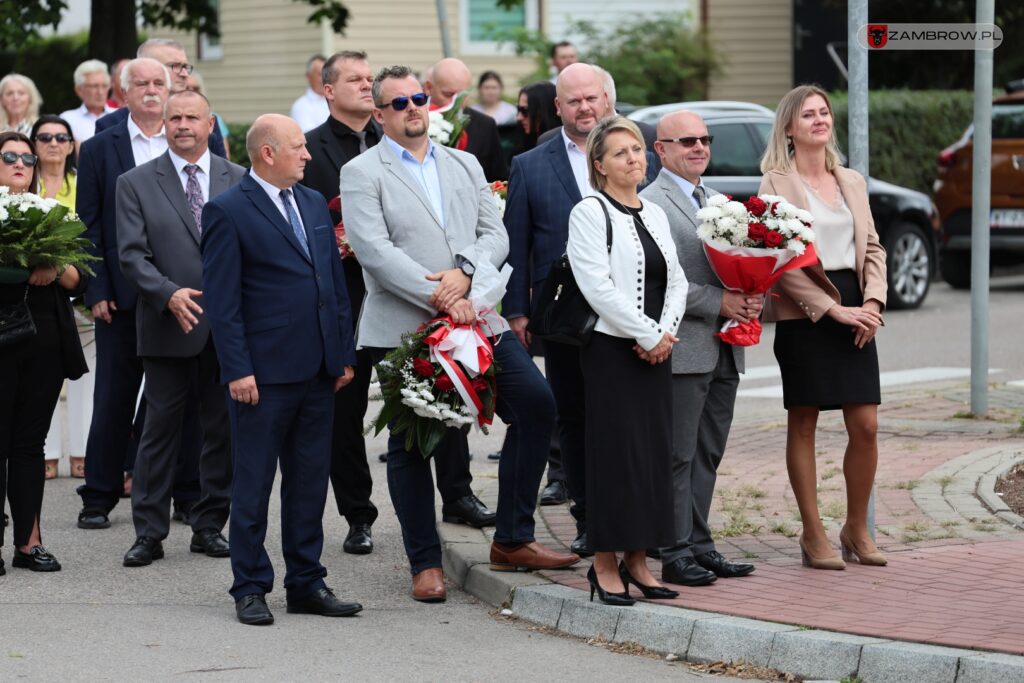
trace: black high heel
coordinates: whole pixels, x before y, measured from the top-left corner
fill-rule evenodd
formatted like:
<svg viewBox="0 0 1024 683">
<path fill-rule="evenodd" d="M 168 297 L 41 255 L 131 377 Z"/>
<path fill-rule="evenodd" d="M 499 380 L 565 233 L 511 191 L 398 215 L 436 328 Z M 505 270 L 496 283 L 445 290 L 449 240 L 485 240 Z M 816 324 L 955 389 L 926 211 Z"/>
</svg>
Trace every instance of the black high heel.
<svg viewBox="0 0 1024 683">
<path fill-rule="evenodd" d="M 620 576 L 627 590 L 628 595 L 628 586 L 631 582 L 639 589 L 645 598 L 650 599 L 672 599 L 678 597 L 680 593 L 661 586 L 647 586 L 642 584 L 633 577 L 629 571 L 624 561 L 620 561 L 619 570 Z"/>
<path fill-rule="evenodd" d="M 628 590 L 621 593 L 615 593 L 609 592 L 602 588 L 599 583 L 593 564 L 588 571 L 587 578 L 590 585 L 590 601 L 592 602 L 596 591 L 601 602 L 613 606 L 630 606 L 634 605 L 636 601 L 628 596 Z"/>
</svg>

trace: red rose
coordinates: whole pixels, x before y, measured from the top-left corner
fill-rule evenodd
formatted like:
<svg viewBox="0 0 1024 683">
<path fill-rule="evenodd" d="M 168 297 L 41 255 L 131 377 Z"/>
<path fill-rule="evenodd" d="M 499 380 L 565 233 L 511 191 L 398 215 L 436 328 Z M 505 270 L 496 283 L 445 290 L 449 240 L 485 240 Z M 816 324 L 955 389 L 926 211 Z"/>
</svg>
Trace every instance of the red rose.
<svg viewBox="0 0 1024 683">
<path fill-rule="evenodd" d="M 763 241 L 767 232 L 765 224 L 758 222 L 748 223 L 748 238 L 758 242 Z"/>
<path fill-rule="evenodd" d="M 783 243 L 784 239 L 783 235 L 776 231 L 768 231 L 764 238 L 765 245 L 770 248 L 774 248 L 779 247 Z"/>
<path fill-rule="evenodd" d="M 773 202 L 770 208 L 770 212 L 772 216 L 776 216 L 778 215 L 777 211 L 779 204 L 779 202 Z"/>
<path fill-rule="evenodd" d="M 328 206 L 329 210 L 335 211 L 340 213 L 341 209 L 340 195 L 333 198 L 328 202 Z"/>
<path fill-rule="evenodd" d="M 435 381 L 435 387 L 442 392 L 449 392 L 454 390 L 454 384 L 448 375 L 442 373 Z"/>
<path fill-rule="evenodd" d="M 743 204 L 747 211 L 756 216 L 762 215 L 768 207 L 767 203 L 758 197 L 754 196 L 747 199 Z"/>
<path fill-rule="evenodd" d="M 429 378 L 433 376 L 434 372 L 434 365 L 429 361 L 420 357 L 413 358 L 413 368 L 416 373 L 422 377 Z"/>
<path fill-rule="evenodd" d="M 479 393 L 485 391 L 489 389 L 489 384 L 485 378 L 479 376 L 474 378 L 471 383 L 474 390 Z"/>
</svg>

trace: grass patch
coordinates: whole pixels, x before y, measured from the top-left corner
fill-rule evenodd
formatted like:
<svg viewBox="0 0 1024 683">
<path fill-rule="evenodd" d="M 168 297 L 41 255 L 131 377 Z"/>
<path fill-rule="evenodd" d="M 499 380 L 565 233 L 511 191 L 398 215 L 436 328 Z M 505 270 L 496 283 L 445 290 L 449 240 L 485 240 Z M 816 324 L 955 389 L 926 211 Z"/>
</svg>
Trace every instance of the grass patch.
<svg viewBox="0 0 1024 683">
<path fill-rule="evenodd" d="M 976 417 L 972 412 L 968 411 L 958 411 L 952 415 L 952 418 L 957 419 L 975 419 Z"/>
<path fill-rule="evenodd" d="M 944 528 L 949 529 L 957 527 L 960 525 L 960 522 L 956 520 L 945 520 L 939 524 Z"/>
<path fill-rule="evenodd" d="M 846 502 L 841 500 L 831 500 L 820 506 L 820 513 L 823 518 L 839 519 L 845 517 L 847 509 Z"/>
<path fill-rule="evenodd" d="M 920 482 L 916 480 L 911 480 L 907 481 L 901 481 L 896 483 L 894 488 L 898 489 L 907 490 L 913 490 L 918 486 Z"/>
<path fill-rule="evenodd" d="M 744 485 L 739 488 L 738 493 L 741 496 L 757 499 L 763 498 L 767 496 L 767 492 L 762 488 L 752 485 Z"/>
<path fill-rule="evenodd" d="M 842 474 L 842 469 L 838 467 L 831 467 L 823 472 L 821 476 L 821 480 L 829 480 L 837 475 Z"/>
<path fill-rule="evenodd" d="M 951 475 L 944 475 L 936 480 L 939 485 L 940 485 L 942 493 L 944 493 L 949 485 L 952 484 L 955 479 L 955 477 Z"/>
<path fill-rule="evenodd" d="M 797 536 L 797 532 L 785 523 L 777 523 L 770 528 L 770 532 L 774 534 L 783 535 L 784 537 L 791 538 Z"/>
<path fill-rule="evenodd" d="M 746 559 L 759 559 L 759 555 L 756 553 L 749 551 L 744 551 L 743 556 Z"/>
<path fill-rule="evenodd" d="M 752 523 L 741 510 L 728 513 L 729 520 L 727 525 L 713 532 L 714 538 L 727 538 L 748 535 L 759 535 L 764 526 Z"/>
<path fill-rule="evenodd" d="M 994 532 L 997 528 L 996 524 L 990 520 L 980 520 L 973 525 L 974 530 L 981 532 L 989 533 Z"/>
</svg>

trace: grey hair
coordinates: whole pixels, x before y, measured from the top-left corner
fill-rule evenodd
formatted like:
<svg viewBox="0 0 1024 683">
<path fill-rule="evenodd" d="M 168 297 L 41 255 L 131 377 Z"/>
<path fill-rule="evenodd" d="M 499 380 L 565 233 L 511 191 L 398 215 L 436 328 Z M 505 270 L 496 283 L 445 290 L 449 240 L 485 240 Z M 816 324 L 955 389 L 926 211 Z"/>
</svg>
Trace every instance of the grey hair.
<svg viewBox="0 0 1024 683">
<path fill-rule="evenodd" d="M 619 131 L 626 131 L 633 135 L 639 143 L 643 152 L 646 152 L 646 145 L 642 134 L 634 122 L 620 115 L 614 115 L 600 121 L 591 131 L 587 139 L 586 152 L 589 180 L 592 187 L 597 190 L 603 190 L 607 181 L 606 177 L 596 171 L 595 162 L 603 157 L 607 151 L 606 146 L 606 140 L 611 133 Z"/>
<path fill-rule="evenodd" d="M 75 86 L 84 85 L 86 76 L 95 73 L 101 73 L 109 78 L 108 67 L 106 63 L 96 59 L 91 59 L 85 61 L 78 65 L 74 71 L 73 77 Z"/>
<path fill-rule="evenodd" d="M 140 44 L 137 50 L 137 58 L 149 56 L 146 54 L 151 47 L 172 47 L 185 52 L 184 46 L 177 40 L 166 38 L 151 38 Z"/>
<path fill-rule="evenodd" d="M 43 101 L 38 89 L 31 78 L 17 73 L 9 73 L 0 80 L 0 97 L 9 83 L 16 82 L 24 86 L 29 95 L 29 105 L 26 114 L 26 120 L 33 122 L 38 118 L 41 106 Z M 6 110 L 0 105 L 0 130 L 6 127 L 8 122 L 8 116 Z"/>
<path fill-rule="evenodd" d="M 372 89 L 372 95 L 376 107 L 379 103 L 382 89 L 382 81 L 389 79 L 404 79 L 411 76 L 416 77 L 411 67 L 399 65 L 393 65 L 380 70 L 373 80 Z"/>
<path fill-rule="evenodd" d="M 305 73 L 310 73 L 315 62 L 320 61 L 326 61 L 327 58 L 321 53 L 316 53 L 309 58 L 306 63 Z"/>
<path fill-rule="evenodd" d="M 340 71 L 336 66 L 339 62 L 351 60 L 356 61 L 367 61 L 368 57 L 367 53 L 363 51 L 349 50 L 333 53 L 324 63 L 321 74 L 321 79 L 323 84 L 334 84 L 339 75 Z"/>
<path fill-rule="evenodd" d="M 140 57 L 128 62 L 121 71 L 120 78 L 122 90 L 127 91 L 130 86 L 132 73 L 135 67 L 144 60 L 159 65 L 163 73 L 165 83 L 169 90 L 171 81 L 169 69 L 157 60 L 146 57 Z"/>
<path fill-rule="evenodd" d="M 616 87 L 613 77 L 608 71 L 597 65 L 592 65 L 595 70 L 599 73 L 602 79 L 605 92 L 608 99 L 609 108 L 614 110 L 617 99 Z"/>
</svg>

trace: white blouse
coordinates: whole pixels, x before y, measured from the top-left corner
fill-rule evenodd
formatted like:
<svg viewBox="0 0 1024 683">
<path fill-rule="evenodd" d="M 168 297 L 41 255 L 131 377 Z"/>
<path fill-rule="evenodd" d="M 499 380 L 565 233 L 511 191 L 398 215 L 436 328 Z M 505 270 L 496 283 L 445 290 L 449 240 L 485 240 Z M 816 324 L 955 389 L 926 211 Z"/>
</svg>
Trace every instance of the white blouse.
<svg viewBox="0 0 1024 683">
<path fill-rule="evenodd" d="M 815 245 L 822 267 L 826 271 L 856 268 L 853 215 L 845 202 L 840 191 L 836 192 L 836 206 L 830 206 L 808 187 L 807 193 L 809 210 L 814 218 L 813 228 L 817 237 Z"/>
</svg>

